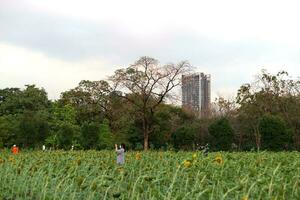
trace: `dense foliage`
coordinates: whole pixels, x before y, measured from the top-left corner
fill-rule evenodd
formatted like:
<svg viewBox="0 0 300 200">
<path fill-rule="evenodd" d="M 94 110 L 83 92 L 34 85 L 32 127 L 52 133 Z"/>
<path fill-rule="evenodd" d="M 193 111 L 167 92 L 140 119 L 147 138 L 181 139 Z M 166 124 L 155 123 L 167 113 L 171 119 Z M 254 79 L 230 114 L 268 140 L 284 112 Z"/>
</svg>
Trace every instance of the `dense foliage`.
<svg viewBox="0 0 300 200">
<path fill-rule="evenodd" d="M 210 136 L 210 143 L 214 149 L 226 150 L 230 150 L 233 143 L 234 135 L 234 131 L 231 126 L 229 122 L 225 117 L 218 119 L 211 124 L 208 128 Z"/>
<path fill-rule="evenodd" d="M 211 153 L 206 157 L 200 152 L 166 152 L 149 151 L 144 153 L 126 152 L 126 164 L 122 167 L 116 165 L 116 152 L 108 151 L 55 151 L 47 152 L 36 151 L 32 152 L 22 152 L 16 156 L 6 152 L 1 152 L 0 163 L 0 199 L 116 199 L 223 199 L 300 199 L 299 179 L 300 159 L 300 154 L 296 152 L 288 152 L 273 153 L 269 152 L 251 153 Z"/>
<path fill-rule="evenodd" d="M 109 80 L 92 81 L 82 80 L 76 88 L 63 92 L 60 98 L 54 101 L 48 99 L 46 91 L 33 85 L 26 85 L 24 89 L 16 88 L 10 88 L 0 89 L 0 147 L 11 147 L 14 143 L 23 148 L 41 148 L 43 144 L 52 149 L 69 149 L 73 146 L 77 149 L 112 149 L 114 143 L 125 143 L 129 149 L 140 149 L 148 147 L 155 149 L 195 149 L 202 145 L 209 143 L 214 150 L 249 150 L 253 149 L 286 150 L 300 149 L 300 80 L 290 78 L 286 72 L 280 72 L 275 75 L 270 74 L 265 71 L 258 75 L 253 84 L 245 84 L 240 87 L 235 100 L 227 100 L 220 97 L 212 104 L 210 117 L 199 119 L 196 114 L 173 105 L 165 103 L 176 98 L 170 91 L 174 88 L 167 85 L 179 85 L 179 74 L 184 72 L 188 64 L 184 62 L 177 65 L 160 66 L 156 60 L 148 57 L 143 57 L 126 69 L 117 70 Z M 176 78 L 172 79 L 171 75 Z"/>
<path fill-rule="evenodd" d="M 261 134 L 262 146 L 265 149 L 276 150 L 284 148 L 287 150 L 289 149 L 289 144 L 291 144 L 292 139 L 292 135 L 287 128 L 283 119 L 277 116 L 271 116 L 265 115 L 267 116 L 263 116 L 259 123 L 259 129 Z"/>
</svg>

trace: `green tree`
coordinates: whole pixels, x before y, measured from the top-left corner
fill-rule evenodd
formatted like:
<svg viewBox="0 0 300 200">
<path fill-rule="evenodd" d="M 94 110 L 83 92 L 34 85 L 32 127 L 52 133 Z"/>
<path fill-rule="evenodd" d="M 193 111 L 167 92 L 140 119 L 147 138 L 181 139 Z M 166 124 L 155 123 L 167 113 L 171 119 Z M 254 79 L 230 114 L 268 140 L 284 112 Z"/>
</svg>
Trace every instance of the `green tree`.
<svg viewBox="0 0 300 200">
<path fill-rule="evenodd" d="M 17 141 L 22 144 L 23 144 L 24 147 L 34 147 L 42 144 L 48 135 L 49 134 L 48 113 L 47 111 L 40 111 L 36 112 L 27 110 L 21 115 L 19 123 L 19 128 L 20 128 L 18 137 Z"/>
<path fill-rule="evenodd" d="M 58 130 L 56 136 L 57 134 L 58 143 L 59 147 L 60 147 L 64 149 L 70 149 L 72 145 L 74 140 L 76 140 L 77 130 L 77 126 L 71 125 L 73 124 L 66 123 L 62 123 Z"/>
<path fill-rule="evenodd" d="M 47 139 L 47 143 L 53 147 L 58 147 L 66 149 L 70 149 L 73 144 L 80 140 L 80 127 L 77 125 L 75 117 L 76 117 L 76 112 L 73 106 L 68 104 L 67 105 L 63 105 L 58 102 L 54 102 L 52 106 L 50 111 L 51 115 L 50 123 L 51 129 L 51 131 Z"/>
<path fill-rule="evenodd" d="M 195 133 L 196 131 L 194 127 L 190 125 L 185 125 L 183 126 L 182 126 L 176 130 L 175 131 L 172 135 L 172 139 L 174 148 L 178 150 L 181 149 L 189 150 L 193 149 L 194 145 L 195 137 Z"/>
<path fill-rule="evenodd" d="M 14 115 L 10 114 L 8 115 L 0 116 L 0 148 L 5 147 L 11 147 L 13 144 L 18 143 L 20 142 L 16 140 L 16 139 L 19 134 L 20 129 L 19 128 L 19 115 L 15 114 Z"/>
<path fill-rule="evenodd" d="M 211 124 L 208 128 L 209 131 L 210 143 L 215 150 L 230 150 L 232 144 L 234 140 L 234 131 L 231 126 L 227 118 L 221 117 L 223 118 L 218 119 Z"/>
<path fill-rule="evenodd" d="M 87 123 L 89 122 L 84 122 L 81 127 L 81 143 L 84 149 L 97 149 L 99 145 L 99 141 L 100 127 L 97 123 L 93 122 Z"/>
<path fill-rule="evenodd" d="M 24 108 L 22 104 L 21 105 L 22 91 L 18 88 L 8 88 L 0 90 L 0 116 L 8 115 L 9 114 L 13 114 L 22 113 Z"/>
<path fill-rule="evenodd" d="M 131 148 L 137 150 L 142 150 L 143 148 L 142 142 L 143 140 L 142 135 L 142 131 L 139 127 L 141 126 L 134 122 L 130 122 L 125 128 L 123 135 L 123 142 L 122 140 L 118 140 L 121 141 L 118 143 L 124 143 L 125 137 L 128 142 L 127 148 Z"/>
<path fill-rule="evenodd" d="M 154 124 L 153 132 L 151 135 L 150 140 L 151 144 L 157 149 L 162 148 L 166 149 L 168 145 L 172 143 L 172 134 L 185 123 L 185 114 L 183 110 L 179 107 L 162 103 L 159 107 L 158 105 L 157 111 L 154 116 L 153 120 L 155 125 Z M 193 120 L 194 119 L 192 119 L 188 121 L 192 124 Z"/>
<path fill-rule="evenodd" d="M 109 123 L 108 119 L 104 119 L 101 125 L 100 126 L 99 144 L 99 148 L 102 149 L 112 149 L 113 147 L 113 139 L 111 131 L 110 133 Z"/>
<path fill-rule="evenodd" d="M 102 80 L 98 81 L 94 81 L 82 80 L 77 87 L 68 91 L 62 93 L 62 97 L 59 101 L 64 105 L 69 104 L 75 108 L 76 112 L 76 119 L 79 125 L 85 122 L 96 122 L 100 123 L 105 117 L 109 117 L 110 112 L 108 111 L 110 91 L 111 90 L 109 84 L 105 81 Z"/>
<path fill-rule="evenodd" d="M 264 115 L 261 119 L 259 123 L 259 128 L 262 138 L 262 146 L 264 149 L 277 151 L 275 150 L 287 150 L 292 144 L 292 134 L 290 130 L 288 130 L 286 124 L 282 118 L 278 116 L 266 115 Z"/>
<path fill-rule="evenodd" d="M 0 135 L 5 135 L 2 142 L 5 145 L 17 144 L 21 146 L 30 147 L 34 147 L 42 142 L 46 138 L 49 131 L 48 120 L 48 110 L 51 103 L 48 99 L 46 91 L 43 89 L 38 88 L 34 85 L 26 85 L 24 90 L 17 88 L 7 88 L 0 91 L 0 117 L 3 117 L 2 123 L 5 123 L 0 125 L 2 128 Z M 6 127 L 6 130 L 3 128 Z"/>
<path fill-rule="evenodd" d="M 171 95 L 170 91 L 180 84 L 181 80 L 181 75 L 189 70 L 190 66 L 187 62 L 181 62 L 178 64 L 169 64 L 161 66 L 157 60 L 149 57 L 142 57 L 132 65 L 125 69 L 116 70 L 114 75 L 110 79 L 113 84 L 111 87 L 118 92 L 119 96 L 135 107 L 137 117 L 141 120 L 144 144 L 144 150 L 147 150 L 149 145 L 149 138 L 154 130 L 154 124 L 153 119 L 158 106 L 166 100 Z M 121 93 L 124 92 L 124 95 Z"/>
<path fill-rule="evenodd" d="M 237 117 L 241 127 L 240 135 L 247 135 L 255 139 L 247 138 L 255 141 L 257 149 L 259 149 L 261 145 L 261 134 L 259 130 L 259 124 L 261 116 L 268 114 L 280 116 L 286 121 L 288 127 L 296 132 L 295 142 L 300 146 L 300 134 L 299 130 L 300 112 L 300 83 L 299 79 L 294 79 L 288 76 L 288 72 L 281 71 L 274 75 L 267 72 L 264 69 L 261 74 L 259 74 L 253 84 L 243 84 L 238 91 L 237 98 L 237 102 L 239 106 Z M 244 141 L 249 143 L 249 140 Z"/>
</svg>

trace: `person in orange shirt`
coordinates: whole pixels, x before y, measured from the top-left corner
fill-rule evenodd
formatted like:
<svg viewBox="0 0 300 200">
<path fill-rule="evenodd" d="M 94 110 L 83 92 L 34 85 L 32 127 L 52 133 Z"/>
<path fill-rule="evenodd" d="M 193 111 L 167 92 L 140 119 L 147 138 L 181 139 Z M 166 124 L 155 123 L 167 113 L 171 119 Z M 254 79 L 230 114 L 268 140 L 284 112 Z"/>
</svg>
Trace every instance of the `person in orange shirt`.
<svg viewBox="0 0 300 200">
<path fill-rule="evenodd" d="M 19 148 L 15 145 L 13 145 L 12 150 L 13 155 L 14 154 L 18 154 L 19 152 Z"/>
</svg>

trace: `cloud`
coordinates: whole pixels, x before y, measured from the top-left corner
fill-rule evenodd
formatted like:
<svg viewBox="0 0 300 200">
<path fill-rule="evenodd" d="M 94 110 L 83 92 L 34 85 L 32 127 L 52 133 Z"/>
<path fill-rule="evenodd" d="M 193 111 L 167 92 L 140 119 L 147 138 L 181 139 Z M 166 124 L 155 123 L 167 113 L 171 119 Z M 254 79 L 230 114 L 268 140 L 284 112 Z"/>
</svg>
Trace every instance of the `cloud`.
<svg viewBox="0 0 300 200">
<path fill-rule="evenodd" d="M 274 73 L 280 70 L 285 70 L 294 76 L 299 76 L 300 72 L 299 64 L 300 42 L 298 38 L 300 30 L 296 24 L 300 15 L 297 10 L 298 3 L 290 1 L 283 4 L 272 1 L 258 1 L 244 2 L 232 0 L 222 2 L 218 1 L 191 1 L 185 2 L 173 0 L 147 2 L 138 0 L 118 1 L 100 1 L 88 0 L 84 3 L 75 1 L 61 0 L 43 1 L 25 0 L 21 2 L 16 0 L 6 0 L 0 2 L 0 61 L 1 83 L 0 87 L 17 86 L 21 87 L 26 83 L 36 83 L 46 88 L 51 98 L 57 98 L 60 92 L 75 86 L 82 79 L 98 80 L 113 73 L 115 69 L 128 66 L 141 56 L 149 56 L 159 59 L 161 63 L 176 62 L 183 60 L 189 60 L 198 70 L 212 75 L 212 86 L 214 95 L 225 93 L 235 93 L 240 85 L 251 80 L 263 67 Z"/>
<path fill-rule="evenodd" d="M 230 0 L 225 1 L 213 0 L 208 1 L 204 0 L 190 0 L 186 1 L 178 0 L 152 0 L 151 2 L 144 0 L 129 0 L 125 1 L 113 0 L 108 1 L 100 0 L 86 0 L 85 2 L 69 0 L 55 0 L 47 1 L 25 0 L 23 7 L 27 6 L 32 11 L 40 11 L 49 15 L 103 22 L 113 24 L 126 32 L 138 37 L 148 35 L 159 34 L 169 27 L 180 27 L 182 30 L 187 28 L 198 34 L 207 35 L 224 40 L 239 40 L 242 38 L 253 38 L 275 42 L 276 41 L 293 45 L 299 45 L 300 41 L 297 40 L 300 30 L 297 25 L 299 17 L 298 7 L 300 3 L 296 0 L 277 1 L 271 0 L 254 0 L 250 1 Z"/>
<path fill-rule="evenodd" d="M 112 71 L 110 67 L 111 65 L 105 61 L 99 58 L 95 59 L 84 60 L 79 62 L 74 62 L 66 61 L 55 58 L 50 58 L 46 55 L 42 53 L 33 51 L 29 49 L 17 47 L 9 44 L 0 43 L 0 75 L 1 77 L 0 88 L 13 87 L 18 87 L 22 88 L 27 84 L 35 84 L 39 87 L 45 88 L 49 95 L 49 98 L 53 99 L 57 99 L 61 92 L 68 90 L 77 86 L 81 80 L 96 80 L 105 79 Z"/>
<path fill-rule="evenodd" d="M 40 51 L 45 53 L 49 56 L 69 60 L 78 60 L 101 55 L 109 57 L 114 53 L 116 55 L 120 54 L 124 48 L 135 45 L 131 39 L 116 32 L 113 28 L 108 25 L 88 21 L 68 19 L 43 14 L 31 13 L 27 13 L 25 12 L 19 15 L 13 12 L 4 12 L 6 11 L 0 13 L 0 41 Z"/>
</svg>

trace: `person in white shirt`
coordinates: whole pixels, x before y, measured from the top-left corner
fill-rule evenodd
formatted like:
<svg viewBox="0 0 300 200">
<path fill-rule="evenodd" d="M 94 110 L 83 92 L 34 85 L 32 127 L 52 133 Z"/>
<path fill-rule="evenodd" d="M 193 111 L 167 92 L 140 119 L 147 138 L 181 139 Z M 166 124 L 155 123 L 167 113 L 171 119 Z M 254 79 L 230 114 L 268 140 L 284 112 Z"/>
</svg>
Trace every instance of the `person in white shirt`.
<svg viewBox="0 0 300 200">
<path fill-rule="evenodd" d="M 122 165 L 125 163 L 125 144 L 122 143 L 120 146 L 119 150 L 118 147 L 118 146 L 119 145 L 115 144 L 115 148 L 117 155 L 117 164 Z"/>
</svg>

